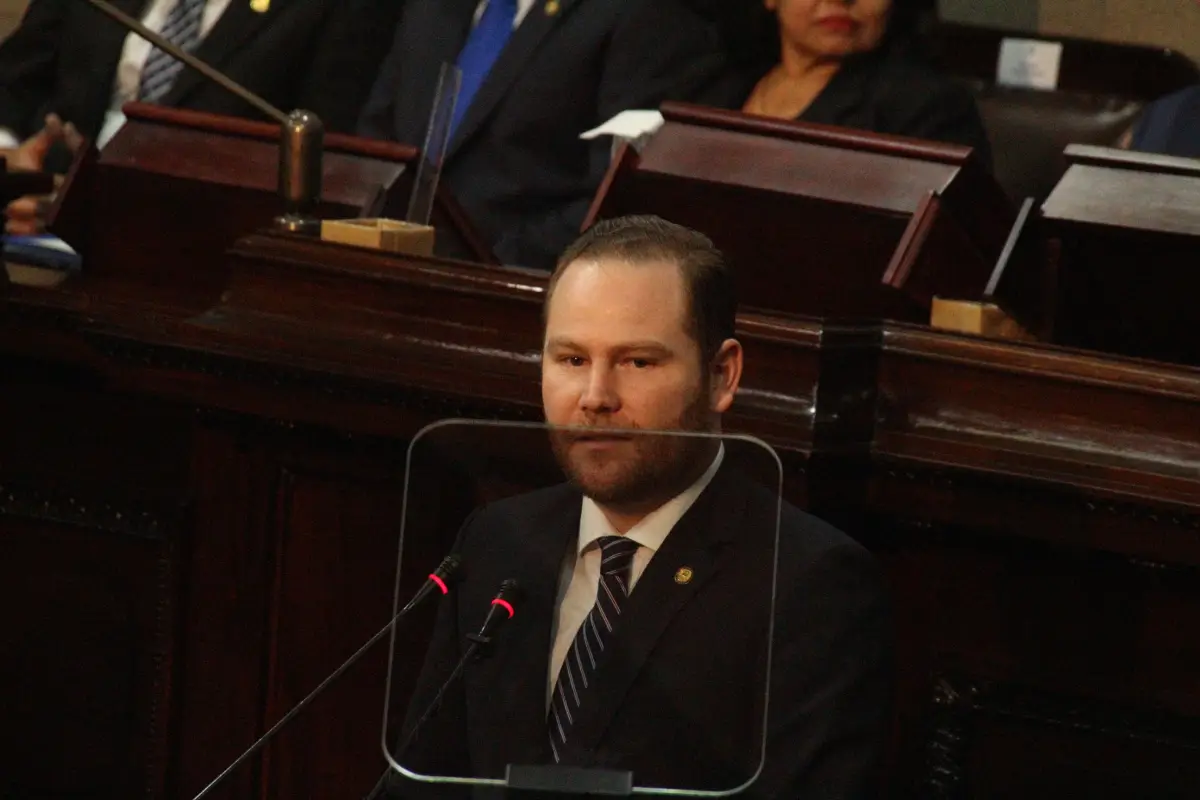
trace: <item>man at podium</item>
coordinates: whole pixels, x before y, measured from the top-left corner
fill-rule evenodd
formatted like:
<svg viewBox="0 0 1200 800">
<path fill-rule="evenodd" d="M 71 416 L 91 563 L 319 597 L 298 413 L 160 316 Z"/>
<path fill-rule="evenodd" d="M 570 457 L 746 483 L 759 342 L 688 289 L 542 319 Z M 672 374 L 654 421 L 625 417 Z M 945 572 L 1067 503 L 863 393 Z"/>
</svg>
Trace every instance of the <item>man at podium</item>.
<svg viewBox="0 0 1200 800">
<path fill-rule="evenodd" d="M 654 217 L 628 217 L 599 222 L 565 252 L 551 278 L 545 308 L 542 390 L 545 417 L 551 428 L 554 455 L 568 483 L 494 502 L 470 516 L 457 543 L 466 577 L 443 602 L 395 757 L 401 766 L 420 775 L 503 778 L 508 764 L 529 763 L 628 770 L 637 785 L 728 792 L 754 778 L 745 796 L 768 798 L 852 798 L 874 796 L 890 709 L 890 627 L 882 575 L 866 550 L 826 523 L 780 501 L 731 465 L 727 443 L 711 438 L 734 401 L 743 369 L 743 349 L 734 336 L 736 304 L 730 272 L 706 236 Z M 497 584 L 508 576 L 534 588 L 495 651 L 439 694 Z M 386 785 L 390 797 L 447 796 L 446 790 L 392 773 Z M 761 718 L 767 651 L 762 609 L 774 618 L 765 745 Z M 675 441 L 624 435 L 645 430 L 691 432 Z M 777 561 L 764 557 L 763 543 L 778 532 Z M 770 599 L 771 564 L 777 564 L 777 599 Z"/>
</svg>

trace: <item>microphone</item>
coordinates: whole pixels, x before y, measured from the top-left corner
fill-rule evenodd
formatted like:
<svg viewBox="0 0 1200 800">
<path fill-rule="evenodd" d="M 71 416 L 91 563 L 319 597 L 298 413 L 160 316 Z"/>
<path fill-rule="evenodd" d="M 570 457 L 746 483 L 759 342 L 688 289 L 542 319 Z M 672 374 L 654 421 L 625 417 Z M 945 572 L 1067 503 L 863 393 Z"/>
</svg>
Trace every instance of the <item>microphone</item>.
<svg viewBox="0 0 1200 800">
<path fill-rule="evenodd" d="M 425 600 L 435 589 L 440 590 L 443 596 L 449 593 L 449 581 L 456 573 L 460 566 L 460 558 L 455 552 L 446 556 L 435 570 L 431 573 L 406 606 L 400 611 L 398 616 L 402 616 L 408 613 Z"/>
<path fill-rule="evenodd" d="M 419 605 L 437 589 L 444 595 L 448 594 L 450 582 L 460 567 L 460 557 L 453 553 L 446 556 L 435 571 L 431 573 L 409 602 L 387 622 L 385 626 L 374 635 L 310 693 L 286 714 L 192 799 L 200 800 L 217 786 L 235 769 L 272 739 L 287 723 L 301 712 L 305 707 L 343 674 L 390 631 L 397 622 Z"/>
<path fill-rule="evenodd" d="M 90 5 L 173 58 L 191 68 L 280 124 L 281 128 L 278 186 L 284 205 L 284 213 L 274 219 L 276 228 L 290 232 L 314 235 L 319 234 L 320 223 L 312 213 L 320 197 L 322 173 L 323 122 L 313 113 L 304 109 L 285 113 L 218 70 L 173 43 L 105 0 L 86 0 Z"/>
<path fill-rule="evenodd" d="M 511 578 L 502 582 L 500 589 L 492 601 L 487 615 L 478 633 L 468 635 L 467 639 L 472 643 L 466 654 L 473 656 L 475 651 L 490 646 L 497 630 L 506 622 L 512 619 L 515 615 L 514 603 L 518 601 L 520 593 L 519 583 Z"/>
<path fill-rule="evenodd" d="M 449 676 L 439 688 L 433 699 L 413 726 L 396 752 L 395 759 L 399 760 L 415 740 L 420 730 L 433 716 L 440 707 L 447 691 L 461 675 L 467 664 L 477 656 L 489 652 L 496 634 L 504 624 L 515 617 L 515 605 L 523 596 L 517 580 L 507 579 L 502 582 L 499 590 L 490 603 L 488 613 L 478 632 L 465 637 L 470 643 Z M 383 788 L 391 769 L 390 765 L 364 800 L 375 800 Z"/>
</svg>

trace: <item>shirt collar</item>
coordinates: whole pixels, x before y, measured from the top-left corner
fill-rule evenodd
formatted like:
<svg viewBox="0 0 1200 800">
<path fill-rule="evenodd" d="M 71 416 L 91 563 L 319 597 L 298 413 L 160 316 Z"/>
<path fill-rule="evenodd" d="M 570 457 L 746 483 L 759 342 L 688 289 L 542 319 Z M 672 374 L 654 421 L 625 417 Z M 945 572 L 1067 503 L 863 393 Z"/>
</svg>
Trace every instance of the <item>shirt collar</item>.
<svg viewBox="0 0 1200 800">
<path fill-rule="evenodd" d="M 722 442 L 710 466 L 698 480 L 685 490 L 646 516 L 626 533 L 626 537 L 655 553 L 660 548 L 671 531 L 709 484 L 723 461 L 724 447 Z M 588 546 L 603 536 L 617 535 L 598 505 L 591 498 L 584 496 L 582 504 L 580 519 L 577 555 L 582 555 Z"/>
</svg>

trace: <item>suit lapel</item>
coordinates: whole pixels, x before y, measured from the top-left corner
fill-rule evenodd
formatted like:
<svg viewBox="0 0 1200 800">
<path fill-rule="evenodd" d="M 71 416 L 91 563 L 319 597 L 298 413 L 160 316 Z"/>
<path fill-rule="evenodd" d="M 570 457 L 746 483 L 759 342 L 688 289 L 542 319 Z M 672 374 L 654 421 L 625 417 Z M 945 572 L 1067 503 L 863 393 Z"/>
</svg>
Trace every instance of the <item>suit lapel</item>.
<svg viewBox="0 0 1200 800">
<path fill-rule="evenodd" d="M 418 147 L 424 147 L 430 117 L 434 107 L 438 76 L 444 64 L 454 64 L 469 34 L 479 0 L 439 0 L 433 5 L 416 5 L 416 11 L 402 13 L 400 23 L 405 29 L 419 31 L 420 35 L 406 34 L 399 47 L 390 52 L 387 60 L 399 59 L 400 67 L 392 74 L 398 74 L 398 83 L 390 87 L 392 137 Z M 389 72 L 385 65 L 384 74 Z"/>
<path fill-rule="evenodd" d="M 100 11 L 95 11 L 95 51 L 98 55 L 98 60 L 93 66 L 92 75 L 103 77 L 97 83 L 102 96 L 100 107 L 107 108 L 112 100 L 114 81 L 113 77 L 117 71 L 127 36 L 136 36 L 114 21 L 101 15 Z M 152 0 L 114 0 L 113 5 L 130 16 L 140 20 L 145 14 Z"/>
<path fill-rule="evenodd" d="M 597 747 L 629 689 L 646 664 L 656 644 L 673 620 L 721 568 L 720 551 L 734 536 L 731 512 L 739 513 L 745 497 L 735 494 L 731 468 L 726 464 L 673 530 L 638 581 L 622 615 L 622 626 L 613 641 L 611 651 L 599 674 L 590 708 L 574 726 L 568 741 L 570 758 L 577 763 L 589 763 L 586 754 Z M 684 569 L 690 570 L 689 580 L 676 580 Z"/>
<path fill-rule="evenodd" d="M 562 21 L 581 0 L 536 0 L 534 5 L 514 32 L 476 94 L 471 105 L 465 113 L 450 143 L 447 155 L 450 156 L 477 131 L 521 73 L 542 42 Z M 556 10 L 552 13 L 547 12 L 547 8 Z"/>
<path fill-rule="evenodd" d="M 288 0 L 274 0 L 265 13 L 252 10 L 249 0 L 231 0 L 229 5 L 194 52 L 197 58 L 218 69 L 222 69 L 225 63 L 264 26 L 270 23 L 288 8 Z M 208 80 L 192 69 L 185 69 L 180 74 L 173 87 L 163 99 L 163 105 L 176 106 Z M 286 113 L 292 109 L 281 109 Z"/>
<path fill-rule="evenodd" d="M 567 551 L 577 545 L 581 497 L 564 487 L 563 496 L 543 519 L 536 520 L 523 529 L 510 531 L 515 540 L 506 548 L 509 558 L 506 574 L 515 577 L 523 588 L 524 596 L 502 642 L 498 642 L 489 669 L 508 690 L 470 699 L 469 704 L 476 708 L 490 708 L 492 717 L 504 732 L 507 762 L 521 764 L 545 763 L 549 757 L 549 742 L 546 724 L 546 698 L 551 641 L 550 636 L 555 616 L 559 577 Z"/>
</svg>

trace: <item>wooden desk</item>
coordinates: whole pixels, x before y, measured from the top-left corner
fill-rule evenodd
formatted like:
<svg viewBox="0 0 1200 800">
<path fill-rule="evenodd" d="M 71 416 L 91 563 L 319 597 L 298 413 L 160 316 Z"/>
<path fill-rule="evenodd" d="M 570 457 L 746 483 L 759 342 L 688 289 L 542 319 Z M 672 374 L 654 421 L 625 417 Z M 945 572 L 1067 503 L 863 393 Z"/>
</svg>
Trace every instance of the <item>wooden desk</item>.
<svg viewBox="0 0 1200 800">
<path fill-rule="evenodd" d="M 1200 365 L 1200 347 L 1191 300 L 1200 290 L 1196 266 L 1200 258 L 1200 165 L 1197 160 L 1074 145 L 1064 152 L 1070 167 L 1043 207 L 1046 228 L 1062 244 L 1056 279 L 1058 285 L 1054 327 L 1056 342 L 1176 363 Z"/>
<path fill-rule="evenodd" d="M 403 258 L 272 236 L 240 239 L 227 264 L 231 281 L 219 304 L 196 316 L 113 297 L 101 282 L 37 292 L 13 286 L 0 303 L 0 627 L 1 671 L 19 706 L 0 723 L 0 780 L 50 791 L 188 798 L 384 623 L 390 610 L 406 442 L 423 423 L 448 416 L 537 419 L 540 275 L 457 263 Z M 900 663 L 895 739 L 888 780 L 894 797 L 991 797 L 1070 789 L 1079 796 L 1142 797 L 1199 786 L 1200 648 L 1192 632 L 1200 622 L 1200 430 L 1200 372 L 1049 347 L 990 342 L 902 325 L 834 326 L 756 312 L 739 319 L 748 367 L 730 427 L 767 438 L 782 452 L 789 499 L 843 525 L 876 551 L 888 568 L 896 599 Z M 361 663 L 278 739 L 263 760 L 233 776 L 219 797 L 360 796 L 381 771 L 379 707 L 385 667 L 383 648 Z M 437 561 L 449 541 L 420 541 L 407 561 L 416 569 Z M 428 617 L 415 621 L 399 679 L 410 680 Z"/>
<path fill-rule="evenodd" d="M 686 104 L 667 103 L 661 108 L 665 124 L 639 151 L 623 146 L 594 199 L 585 226 L 599 219 L 635 214 L 656 214 L 708 234 L 737 270 L 739 299 L 743 308 L 782 310 L 814 317 L 927 321 L 933 297 L 979 300 L 1017 214 L 1003 191 L 968 148 L 798 121 L 770 119 Z"/>
</svg>

